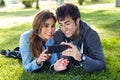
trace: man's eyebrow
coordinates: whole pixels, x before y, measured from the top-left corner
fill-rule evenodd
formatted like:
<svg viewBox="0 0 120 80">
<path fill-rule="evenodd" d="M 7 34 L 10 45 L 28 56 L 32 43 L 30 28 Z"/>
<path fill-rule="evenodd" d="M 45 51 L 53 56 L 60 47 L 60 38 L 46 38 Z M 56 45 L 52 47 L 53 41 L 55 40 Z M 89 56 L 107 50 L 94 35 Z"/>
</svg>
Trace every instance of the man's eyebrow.
<svg viewBox="0 0 120 80">
<path fill-rule="evenodd" d="M 69 21 L 69 20 L 64 22 L 65 24 L 71 21 Z M 63 24 L 61 23 L 59 22 L 59 24 Z"/>
<path fill-rule="evenodd" d="M 71 22 L 69 21 L 65 21 L 65 23 Z"/>
</svg>

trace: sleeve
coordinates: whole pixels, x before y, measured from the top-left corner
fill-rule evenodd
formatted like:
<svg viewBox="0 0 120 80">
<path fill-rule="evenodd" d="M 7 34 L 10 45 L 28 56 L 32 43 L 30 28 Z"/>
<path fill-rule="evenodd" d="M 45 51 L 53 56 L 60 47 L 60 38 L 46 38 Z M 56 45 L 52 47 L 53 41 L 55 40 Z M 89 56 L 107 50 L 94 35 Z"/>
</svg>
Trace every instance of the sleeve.
<svg viewBox="0 0 120 80">
<path fill-rule="evenodd" d="M 53 73 L 55 73 L 55 70 L 54 72 L 53 67 L 55 63 L 58 59 L 57 53 L 52 53 L 50 59 L 49 58 L 50 66 L 50 71 Z M 53 37 L 46 42 L 46 47 L 47 47 L 54 44 L 54 38 Z"/>
<path fill-rule="evenodd" d="M 33 59 L 32 59 L 30 50 L 29 45 L 29 39 L 28 41 L 29 37 L 27 36 L 30 36 L 26 34 L 22 34 L 20 37 L 20 41 L 19 45 L 20 49 L 20 54 L 21 52 L 23 66 L 25 71 L 30 71 L 31 72 L 42 67 L 43 65 L 43 61 L 39 67 L 36 63 L 37 58 Z"/>
<path fill-rule="evenodd" d="M 100 39 L 98 35 L 94 30 L 93 32 L 89 33 L 88 34 L 86 37 L 86 42 L 85 40 L 86 44 L 84 45 L 87 45 L 87 50 L 84 51 L 84 55 L 86 59 L 84 59 L 86 60 L 80 63 L 83 67 L 83 68 L 89 72 L 92 72 L 104 70 L 106 69 L 106 63 L 105 62 L 103 53 L 101 45 Z"/>
</svg>

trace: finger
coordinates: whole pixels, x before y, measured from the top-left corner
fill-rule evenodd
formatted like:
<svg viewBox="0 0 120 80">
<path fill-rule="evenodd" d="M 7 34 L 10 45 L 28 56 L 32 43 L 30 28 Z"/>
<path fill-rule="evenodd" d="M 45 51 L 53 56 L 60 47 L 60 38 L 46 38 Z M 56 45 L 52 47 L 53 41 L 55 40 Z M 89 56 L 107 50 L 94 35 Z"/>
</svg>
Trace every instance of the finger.
<svg viewBox="0 0 120 80">
<path fill-rule="evenodd" d="M 64 59 L 64 63 L 67 63 L 68 65 L 69 61 L 68 59 Z"/>
<path fill-rule="evenodd" d="M 42 54 L 39 56 L 42 58 L 47 56 L 43 54 Z"/>
<path fill-rule="evenodd" d="M 50 54 L 46 54 L 50 57 L 52 55 Z"/>
<path fill-rule="evenodd" d="M 61 57 L 58 61 L 58 63 L 60 63 L 65 59 L 62 58 Z"/>
<path fill-rule="evenodd" d="M 40 57 L 48 57 L 50 55 L 46 54 L 42 53 L 44 54 L 40 54 Z"/>
<path fill-rule="evenodd" d="M 70 56 L 71 52 L 72 51 L 66 50 L 62 52 L 62 55 L 69 56 Z"/>
<path fill-rule="evenodd" d="M 73 49 L 71 48 L 69 48 L 64 51 L 66 52 L 73 52 Z"/>
<path fill-rule="evenodd" d="M 69 47 L 74 48 L 76 46 L 74 44 L 70 43 L 66 43 L 66 45 L 71 46 Z"/>
<path fill-rule="evenodd" d="M 62 52 L 62 55 L 69 56 L 70 54 L 66 52 Z"/>
<path fill-rule="evenodd" d="M 69 62 L 69 60 L 68 59 L 64 59 L 65 62 Z"/>
<path fill-rule="evenodd" d="M 43 56 L 47 58 L 48 60 L 51 55 L 52 54 L 44 54 Z"/>
<path fill-rule="evenodd" d="M 50 57 L 50 55 L 45 56 L 47 57 L 48 60 Z"/>
<path fill-rule="evenodd" d="M 61 53 L 63 54 L 61 55 L 68 56 L 68 53 L 64 52 Z"/>
<path fill-rule="evenodd" d="M 67 67 L 68 64 L 67 63 L 63 63 L 63 66 L 66 67 Z"/>
<path fill-rule="evenodd" d="M 64 67 L 67 67 L 68 63 L 69 62 L 64 61 L 63 64 Z"/>
<path fill-rule="evenodd" d="M 47 52 L 48 48 L 44 50 L 43 49 L 42 55 L 44 53 L 45 54 Z"/>
<path fill-rule="evenodd" d="M 42 57 L 41 60 L 42 61 L 46 61 L 48 59 L 46 57 Z"/>
<path fill-rule="evenodd" d="M 42 54 L 42 56 L 47 57 L 51 54 Z"/>
<path fill-rule="evenodd" d="M 65 44 L 66 46 L 66 42 L 62 42 L 60 43 L 61 45 Z"/>
</svg>

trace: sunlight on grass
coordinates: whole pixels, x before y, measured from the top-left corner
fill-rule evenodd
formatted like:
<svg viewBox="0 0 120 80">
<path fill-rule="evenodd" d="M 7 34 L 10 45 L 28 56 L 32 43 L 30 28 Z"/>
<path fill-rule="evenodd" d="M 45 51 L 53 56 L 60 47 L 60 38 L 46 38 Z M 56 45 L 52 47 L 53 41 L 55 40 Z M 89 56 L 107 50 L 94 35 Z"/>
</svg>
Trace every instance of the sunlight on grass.
<svg viewBox="0 0 120 80">
<path fill-rule="evenodd" d="M 15 17 L 9 18 L 2 20 L 1 21 L 2 24 L 0 24 L 0 28 L 8 28 L 15 26 L 18 26 L 24 23 L 32 22 L 33 21 L 33 17 L 35 16 L 31 16 L 27 17 L 16 17 L 18 18 Z M 5 27 L 3 27 L 3 26 L 4 26 Z"/>
<path fill-rule="evenodd" d="M 94 10 L 110 10 L 111 8 L 115 8 L 115 4 L 113 3 L 109 4 L 99 4 L 93 5 L 83 6 L 87 9 L 96 11 Z"/>
<path fill-rule="evenodd" d="M 24 23 L 32 22 L 35 15 L 39 10 L 33 9 L 11 9 L 13 10 L 10 9 L 8 10 L 2 10 L 0 13 L 0 18 L 1 16 L 0 21 L 2 24 L 0 24 L 0 28 L 8 28 L 13 26 L 17 26 Z"/>
</svg>

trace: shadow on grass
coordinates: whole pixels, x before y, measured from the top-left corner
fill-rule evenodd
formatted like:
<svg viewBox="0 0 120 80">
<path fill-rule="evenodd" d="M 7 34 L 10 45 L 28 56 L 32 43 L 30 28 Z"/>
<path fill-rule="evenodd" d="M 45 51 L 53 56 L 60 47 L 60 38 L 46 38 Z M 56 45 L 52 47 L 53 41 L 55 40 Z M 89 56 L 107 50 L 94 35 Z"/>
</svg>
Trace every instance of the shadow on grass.
<svg viewBox="0 0 120 80">
<path fill-rule="evenodd" d="M 120 37 L 120 19 L 118 20 L 112 22 L 114 23 L 104 25 L 103 24 L 101 28 L 103 28 L 108 31 L 115 32 L 116 32 L 117 35 L 118 33 Z"/>
<path fill-rule="evenodd" d="M 110 36 L 120 36 L 120 27 L 119 29 L 120 25 L 120 17 L 117 16 L 120 16 L 120 12 L 119 11 L 117 12 L 112 12 L 111 14 L 111 11 L 101 10 L 97 11 L 89 12 L 84 13 L 86 12 L 81 12 L 82 19 L 86 21 L 87 23 L 91 25 L 95 25 L 95 27 L 99 29 L 103 29 L 105 31 L 102 32 L 103 36 L 104 34 L 108 34 Z"/>
<path fill-rule="evenodd" d="M 120 12 L 112 12 L 111 14 L 111 11 L 101 10 L 98 11 L 88 12 L 84 13 L 86 12 L 81 12 L 81 16 L 83 19 L 84 20 L 90 23 L 101 26 L 102 25 L 103 26 L 105 26 L 102 28 L 106 28 L 104 27 L 106 26 L 108 26 L 106 29 L 110 26 L 112 28 L 113 27 L 114 29 L 115 25 L 118 29 L 119 26 L 117 25 L 120 25 L 120 17 L 117 16 L 120 16 Z"/>
<path fill-rule="evenodd" d="M 116 19 L 120 19 L 118 16 L 120 16 L 120 11 L 116 11 L 116 12 L 111 12 L 111 10 L 97 10 L 97 11 L 90 11 L 88 10 L 87 12 L 81 12 L 81 16 L 82 18 L 87 20 L 95 21 L 94 23 L 95 23 L 100 20 L 100 21 L 105 21 L 104 24 L 106 21 L 111 21 L 111 22 L 116 21 Z M 115 20 L 114 19 L 115 19 Z"/>
</svg>

